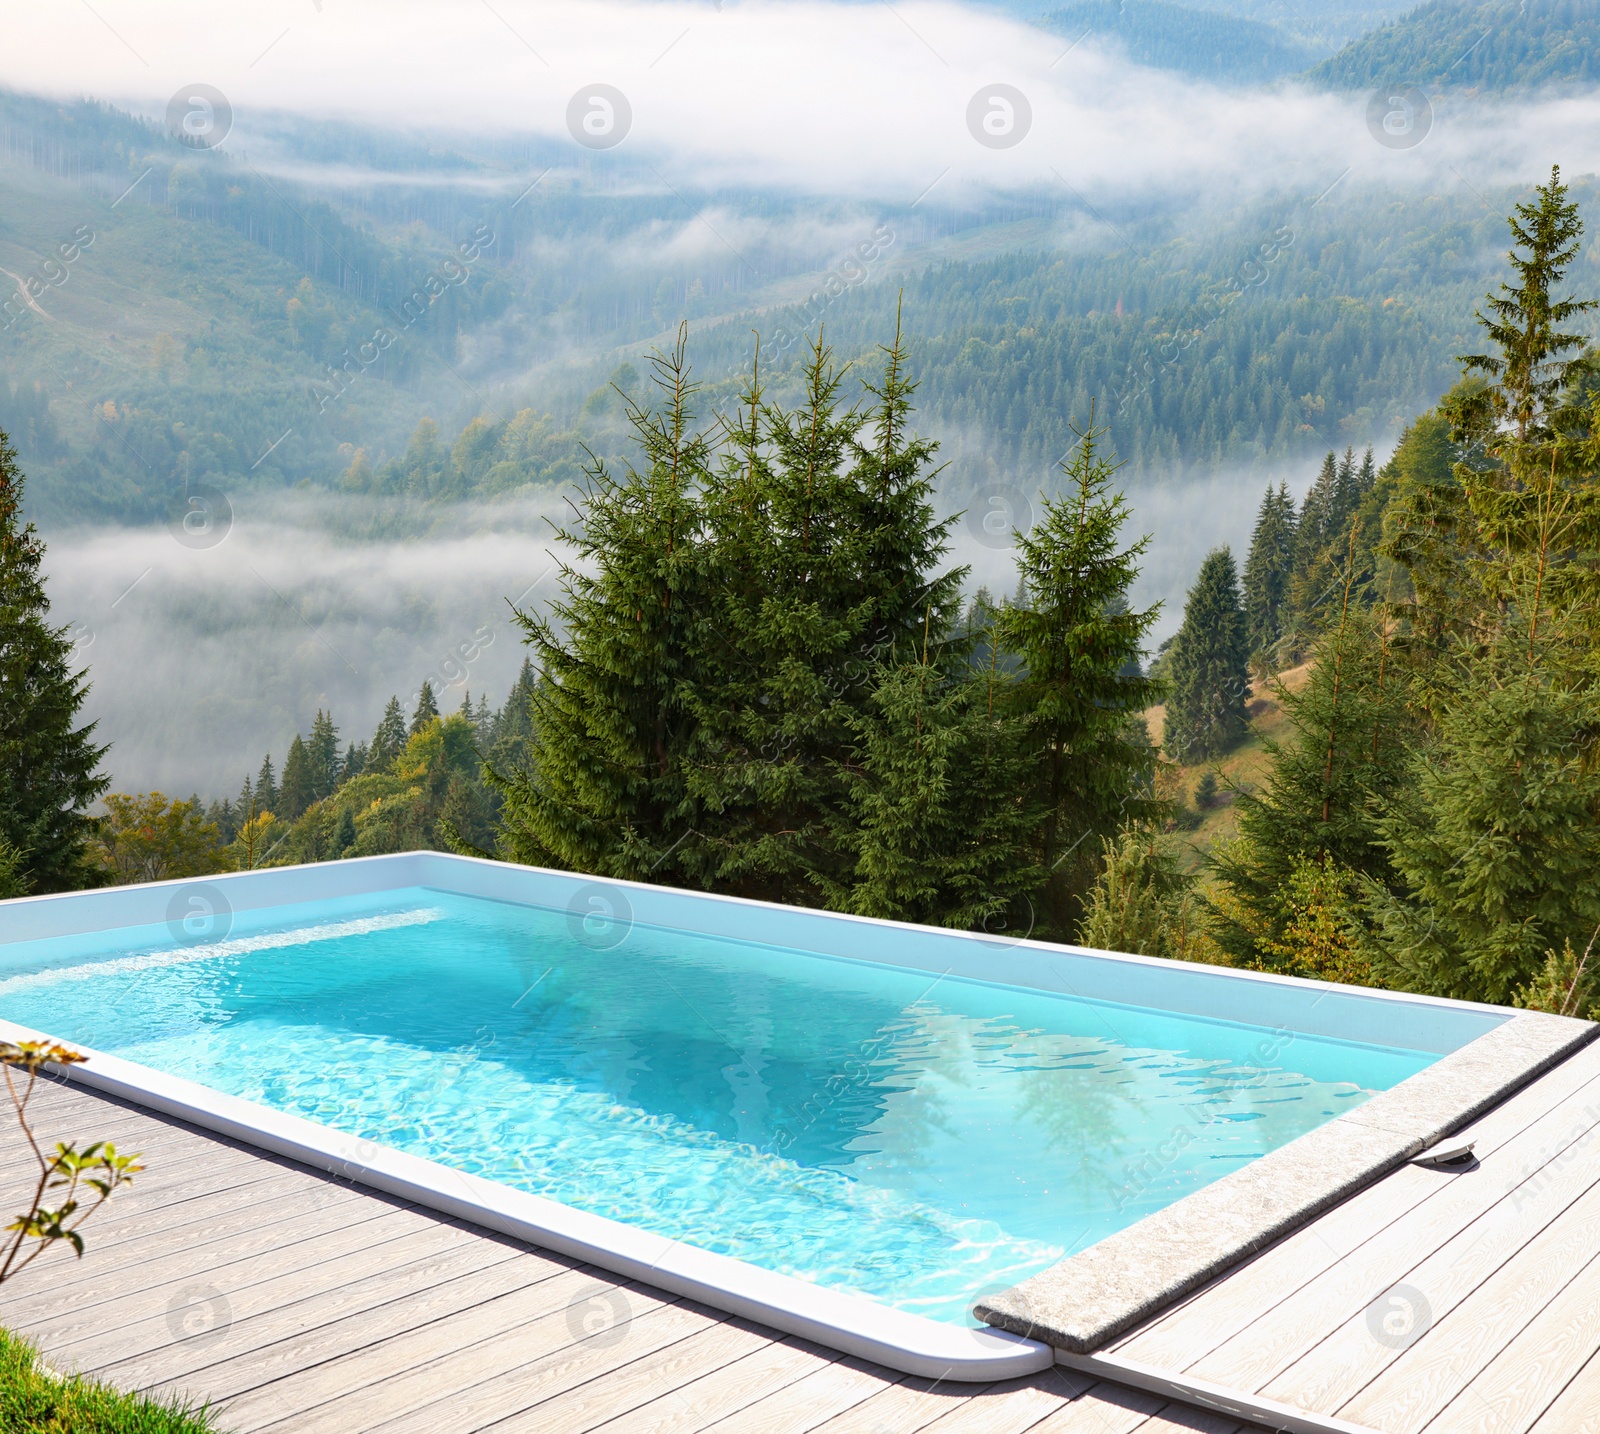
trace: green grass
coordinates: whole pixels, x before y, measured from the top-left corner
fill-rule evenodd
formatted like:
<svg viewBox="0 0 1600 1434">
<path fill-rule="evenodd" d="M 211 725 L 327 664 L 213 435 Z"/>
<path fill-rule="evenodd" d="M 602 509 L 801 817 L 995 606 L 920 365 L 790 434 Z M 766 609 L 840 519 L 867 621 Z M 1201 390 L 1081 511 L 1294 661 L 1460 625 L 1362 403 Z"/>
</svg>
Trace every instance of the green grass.
<svg viewBox="0 0 1600 1434">
<path fill-rule="evenodd" d="M 0 1429 L 6 1434 L 215 1434 L 216 1427 L 203 1412 L 179 1403 L 164 1403 L 139 1395 L 125 1394 L 80 1377 L 60 1378 L 41 1366 L 36 1349 L 25 1340 L 0 1329 Z"/>
</svg>

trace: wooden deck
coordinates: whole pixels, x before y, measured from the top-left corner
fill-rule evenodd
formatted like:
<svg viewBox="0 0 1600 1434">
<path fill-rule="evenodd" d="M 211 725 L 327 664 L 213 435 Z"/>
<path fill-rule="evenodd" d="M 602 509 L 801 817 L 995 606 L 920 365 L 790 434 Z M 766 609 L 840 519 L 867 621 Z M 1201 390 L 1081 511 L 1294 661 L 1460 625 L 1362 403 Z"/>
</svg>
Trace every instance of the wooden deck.
<svg viewBox="0 0 1600 1434">
<path fill-rule="evenodd" d="M 901 1377 L 354 1187 L 81 1090 L 49 1085 L 36 1098 L 44 1138 L 108 1138 L 144 1153 L 149 1170 L 87 1228 L 88 1255 L 80 1262 L 58 1249 L 0 1291 L 0 1323 L 34 1338 L 57 1369 L 79 1369 L 121 1387 L 180 1392 L 212 1402 L 222 1429 L 292 1431 L 683 1431 L 1030 1434 L 1241 1434 L 1231 1420 L 1063 1370 L 986 1388 Z M 1407 1166 L 1116 1344 L 1115 1353 L 1392 1433 L 1600 1434 L 1600 1051 L 1588 1048 L 1474 1126 L 1481 1165 L 1458 1175 Z M 14 1205 L 25 1175 L 14 1130 L 0 1125 L 0 1209 Z"/>
</svg>

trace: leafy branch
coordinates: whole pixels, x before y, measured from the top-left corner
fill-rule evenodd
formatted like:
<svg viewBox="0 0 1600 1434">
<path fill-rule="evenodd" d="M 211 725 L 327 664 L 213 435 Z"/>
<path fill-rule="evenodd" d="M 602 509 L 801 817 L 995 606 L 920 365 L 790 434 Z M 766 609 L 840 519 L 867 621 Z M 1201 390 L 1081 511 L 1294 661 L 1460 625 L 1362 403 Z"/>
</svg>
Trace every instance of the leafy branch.
<svg viewBox="0 0 1600 1434">
<path fill-rule="evenodd" d="M 67 1241 L 80 1259 L 85 1249 L 80 1227 L 119 1189 L 131 1183 L 133 1175 L 143 1169 L 136 1155 L 119 1155 L 111 1142 L 95 1142 L 79 1150 L 74 1143 L 57 1143 L 49 1154 L 41 1145 L 29 1120 L 28 1110 L 40 1073 L 48 1065 L 67 1066 L 85 1061 L 84 1055 L 53 1042 L 36 1041 L 19 1043 L 0 1042 L 0 1063 L 15 1116 L 38 1170 L 27 1209 L 3 1229 L 10 1239 L 0 1247 L 0 1284 L 19 1273 L 55 1242 Z"/>
</svg>

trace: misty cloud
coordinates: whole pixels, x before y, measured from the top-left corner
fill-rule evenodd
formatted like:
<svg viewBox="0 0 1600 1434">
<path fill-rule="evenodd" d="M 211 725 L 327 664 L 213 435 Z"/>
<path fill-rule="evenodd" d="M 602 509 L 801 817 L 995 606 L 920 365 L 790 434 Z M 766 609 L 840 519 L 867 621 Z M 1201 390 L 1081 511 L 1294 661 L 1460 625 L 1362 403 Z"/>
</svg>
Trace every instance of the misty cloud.
<svg viewBox="0 0 1600 1434">
<path fill-rule="evenodd" d="M 537 503 L 457 511 L 449 531 L 398 542 L 339 542 L 294 520 L 303 516 L 326 526 L 332 515 L 320 510 L 243 517 L 218 546 L 194 551 L 177 543 L 165 528 L 46 533 L 49 588 L 55 620 L 67 624 L 93 685 L 86 710 L 112 748 L 106 763 L 118 791 L 159 788 L 172 793 L 232 794 L 269 748 L 279 764 L 294 732 L 307 730 L 317 708 L 330 708 L 345 740 L 368 738 L 391 693 L 410 706 L 425 676 L 436 685 L 442 710 L 458 708 L 465 690 L 502 704 L 525 654 L 507 602 L 539 607 L 558 587 L 551 532 Z"/>
<path fill-rule="evenodd" d="M 248 152 L 253 108 L 491 135 L 551 137 L 571 146 L 574 162 L 617 162 L 664 185 L 732 185 L 865 195 L 906 204 L 936 187 L 945 199 L 971 192 L 1043 188 L 1093 201 L 1114 196 L 1199 199 L 1289 185 L 1315 193 L 1337 182 L 1416 184 L 1436 189 L 1520 179 L 1558 160 L 1574 173 L 1600 168 L 1600 103 L 1592 98 L 1472 106 L 1448 94 L 1436 98 L 1431 133 L 1414 148 L 1388 149 L 1369 132 L 1365 96 L 1312 95 L 1289 85 L 1258 92 L 1227 90 L 1140 68 L 1088 39 L 1077 45 L 990 10 L 939 2 L 890 6 L 817 3 L 699 4 L 629 0 L 504 0 L 496 8 L 418 0 L 332 0 L 317 12 L 300 3 L 229 10 L 191 0 L 105 0 L 103 24 L 84 7 L 36 7 L 15 16 L 0 79 L 32 90 L 125 97 L 158 114 L 179 87 L 202 80 L 227 94 L 237 115 L 230 150 Z M 568 137 L 567 103 L 590 83 L 607 83 L 626 95 L 633 120 L 615 151 L 587 152 Z M 968 113 L 981 91 L 999 84 L 1021 93 L 1032 118 L 1019 142 L 998 148 L 980 138 Z"/>
</svg>

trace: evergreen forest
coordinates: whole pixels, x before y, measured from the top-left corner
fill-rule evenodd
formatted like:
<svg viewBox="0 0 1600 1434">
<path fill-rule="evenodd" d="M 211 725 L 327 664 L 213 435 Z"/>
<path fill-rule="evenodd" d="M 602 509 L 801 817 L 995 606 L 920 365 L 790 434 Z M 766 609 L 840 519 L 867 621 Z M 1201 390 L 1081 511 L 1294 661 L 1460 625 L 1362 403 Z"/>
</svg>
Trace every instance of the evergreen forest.
<svg viewBox="0 0 1600 1434">
<path fill-rule="evenodd" d="M 1597 287 L 1586 284 L 1580 199 L 1556 171 L 1512 208 L 1509 252 L 1443 399 L 1411 414 L 1393 456 L 1380 465 L 1364 444 L 1324 445 L 1304 497 L 1267 485 L 1252 529 L 1201 562 L 1174 637 L 1152 651 L 1156 611 L 1131 601 L 1148 538 L 1130 523 L 1115 412 L 1047 406 L 1064 452 L 1028 526 L 1013 531 L 1014 588 L 972 589 L 934 502 L 942 455 L 921 406 L 937 354 L 892 313 L 867 358 L 815 330 L 773 373 L 753 351 L 730 389 L 711 330 L 708 383 L 698 382 L 688 325 L 612 391 L 621 434 L 611 450 L 563 453 L 580 470 L 555 603 L 515 613 L 528 658 L 507 698 L 393 697 L 372 736 L 341 734 L 327 710 L 222 801 L 111 791 L 115 759 L 82 716 L 86 678 L 49 609 L 39 536 L 23 511 L 25 463 L 8 443 L 0 457 L 0 891 L 19 894 L 427 847 L 941 926 L 1579 1014 L 1600 1003 L 1600 896 L 1590 878 L 1600 858 L 1600 632 L 1600 361 L 1586 339 Z M 1259 781 L 1225 790 L 1213 773 L 1196 788 L 1197 805 L 1230 804 L 1233 833 L 1190 863 L 1176 778 L 1239 747 L 1269 694 L 1286 715 Z M 484 480 L 546 437 L 533 419 L 414 439 L 404 462 Z M 407 470 L 369 462 L 359 480 L 379 491 Z"/>
</svg>

